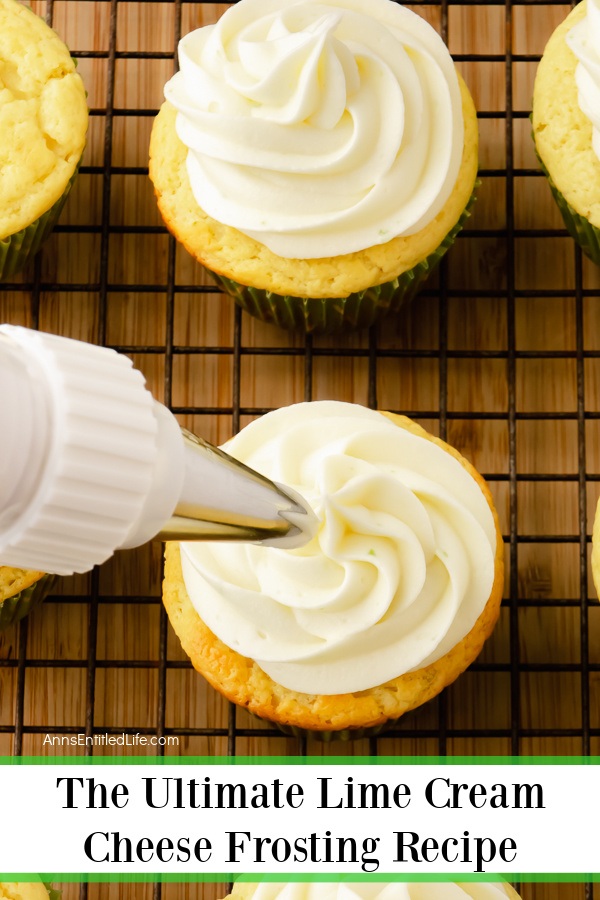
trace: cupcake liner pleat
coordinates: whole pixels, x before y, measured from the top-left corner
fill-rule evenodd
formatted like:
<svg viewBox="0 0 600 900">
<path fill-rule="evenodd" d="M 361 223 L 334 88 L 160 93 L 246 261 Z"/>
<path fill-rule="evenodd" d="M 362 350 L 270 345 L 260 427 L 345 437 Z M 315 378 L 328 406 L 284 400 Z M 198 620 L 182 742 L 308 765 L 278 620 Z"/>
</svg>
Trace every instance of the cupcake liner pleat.
<svg viewBox="0 0 600 900">
<path fill-rule="evenodd" d="M 0 602 L 0 630 L 8 627 L 27 615 L 38 605 L 43 601 L 55 583 L 56 576 L 50 575 L 44 575 L 34 584 L 15 595 Z"/>
<path fill-rule="evenodd" d="M 304 330 L 309 333 L 330 333 L 343 330 L 369 327 L 381 317 L 398 311 L 402 305 L 412 300 L 431 273 L 454 242 L 470 212 L 475 196 L 476 183 L 468 204 L 455 225 L 436 249 L 417 265 L 388 282 L 355 292 L 344 298 L 318 299 L 284 295 L 243 285 L 232 279 L 209 270 L 219 287 L 249 314 L 261 320 L 288 329 Z"/>
<path fill-rule="evenodd" d="M 4 279 L 22 270 L 35 255 L 54 228 L 69 194 L 78 172 L 80 163 L 79 162 L 63 193 L 50 209 L 28 226 L 0 241 L 0 279 Z"/>
<path fill-rule="evenodd" d="M 275 725 L 285 736 L 306 738 L 327 743 L 338 741 L 348 742 L 349 741 L 377 737 L 397 723 L 399 719 L 390 719 L 376 726 L 351 729 L 333 730 L 310 730 L 295 726 L 287 725 L 275 722 L 269 723 Z"/>
<path fill-rule="evenodd" d="M 591 259 L 596 265 L 600 265 L 600 230 L 593 225 L 584 217 L 577 213 L 557 187 L 536 148 L 536 154 L 541 168 L 547 180 L 553 196 L 561 214 L 568 232 L 580 247 L 587 257 Z"/>
</svg>

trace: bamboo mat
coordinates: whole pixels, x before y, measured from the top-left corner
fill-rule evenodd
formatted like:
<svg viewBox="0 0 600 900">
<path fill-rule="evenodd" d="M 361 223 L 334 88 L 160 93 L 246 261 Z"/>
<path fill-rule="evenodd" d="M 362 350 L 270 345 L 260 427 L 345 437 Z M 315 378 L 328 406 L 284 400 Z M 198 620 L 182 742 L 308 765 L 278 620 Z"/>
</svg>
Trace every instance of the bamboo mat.
<svg viewBox="0 0 600 900">
<path fill-rule="evenodd" d="M 575 754 L 600 752 L 600 611 L 589 580 L 589 534 L 600 486 L 600 271 L 580 255 L 566 234 L 534 158 L 528 115 L 537 60 L 551 31 L 568 13 L 569 5 L 537 2 L 435 3 L 414 6 L 445 36 L 480 110 L 482 182 L 474 213 L 435 280 L 412 306 L 372 331 L 308 340 L 249 319 L 210 286 L 200 267 L 164 232 L 147 177 L 147 148 L 152 116 L 161 102 L 163 84 L 173 71 L 173 51 L 179 34 L 212 21 L 227 7 L 221 3 L 49 0 L 32 4 L 48 16 L 76 54 L 93 113 L 83 167 L 56 232 L 32 268 L 0 289 L 0 319 L 116 347 L 130 354 L 157 397 L 173 406 L 181 423 L 217 444 L 266 409 L 310 398 L 348 400 L 406 413 L 459 447 L 489 479 L 506 540 L 506 598 L 498 627 L 475 665 L 437 700 L 407 716 L 395 730 L 375 741 L 325 745 L 284 738 L 241 711 L 236 713 L 191 670 L 160 608 L 161 546 L 154 545 L 119 555 L 92 575 L 60 581 L 53 597 L 26 623 L 0 634 L 0 753 L 85 753 L 84 749 L 45 746 L 44 735 L 133 731 L 178 737 L 179 747 L 164 747 L 166 754 Z M 226 893 L 223 885 L 66 885 L 64 898 L 212 900 Z M 525 900 L 590 900 L 600 892 L 578 885 L 523 886 Z"/>
</svg>

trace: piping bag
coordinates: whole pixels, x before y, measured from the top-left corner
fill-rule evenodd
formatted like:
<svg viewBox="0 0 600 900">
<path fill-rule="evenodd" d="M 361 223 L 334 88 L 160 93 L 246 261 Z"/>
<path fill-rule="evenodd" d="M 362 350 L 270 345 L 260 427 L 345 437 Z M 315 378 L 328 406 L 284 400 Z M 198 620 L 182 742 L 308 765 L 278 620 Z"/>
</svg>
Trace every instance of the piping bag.
<svg viewBox="0 0 600 900">
<path fill-rule="evenodd" d="M 149 394 L 143 377 L 128 358 L 109 349 L 16 326 L 0 325 L 0 421 L 2 425 L 0 448 L 0 564 L 61 575 L 85 572 L 108 559 L 117 549 L 134 548 L 152 539 L 248 541 L 291 548 L 304 545 L 316 532 L 319 523 L 307 502 L 290 488 L 276 484 L 211 445 L 180 428 L 172 413 Z"/>
</svg>

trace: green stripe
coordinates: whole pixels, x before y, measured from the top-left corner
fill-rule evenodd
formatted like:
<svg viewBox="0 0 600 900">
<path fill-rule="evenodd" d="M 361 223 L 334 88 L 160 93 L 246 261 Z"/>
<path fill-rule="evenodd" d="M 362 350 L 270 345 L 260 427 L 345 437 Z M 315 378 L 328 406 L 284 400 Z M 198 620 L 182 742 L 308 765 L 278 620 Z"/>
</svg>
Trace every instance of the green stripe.
<svg viewBox="0 0 600 900">
<path fill-rule="evenodd" d="M 395 872 L 374 874 L 350 873 L 346 872 L 309 875 L 305 874 L 254 873 L 234 876 L 223 873 L 184 874 L 172 873 L 109 874 L 105 873 L 44 873 L 41 877 L 46 881 L 69 883 L 87 882 L 92 883 L 226 883 L 233 881 L 244 883 L 269 882 L 283 883 L 354 882 L 399 882 L 426 883 L 430 882 L 497 883 L 502 881 L 528 883 L 600 883 L 600 874 L 567 873 L 464 873 L 455 871 L 444 873 L 412 874 Z M 28 881 L 37 880 L 37 873 L 1 873 L 0 877 L 6 881 Z"/>
</svg>

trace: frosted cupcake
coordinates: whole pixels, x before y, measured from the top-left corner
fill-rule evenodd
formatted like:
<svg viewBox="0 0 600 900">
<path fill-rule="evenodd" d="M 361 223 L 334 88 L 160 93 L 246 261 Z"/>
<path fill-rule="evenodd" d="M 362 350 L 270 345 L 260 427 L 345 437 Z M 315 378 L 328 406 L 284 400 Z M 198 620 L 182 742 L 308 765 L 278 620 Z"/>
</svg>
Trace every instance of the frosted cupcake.
<svg viewBox="0 0 600 900">
<path fill-rule="evenodd" d="M 0 184 L 0 277 L 7 277 L 19 270 L 33 257 L 56 223 L 72 184 L 84 149 L 88 117 L 85 90 L 68 50 L 55 32 L 30 10 L 15 0 L 0 0 Z"/>
<path fill-rule="evenodd" d="M 600 0 L 583 0 L 554 32 L 546 47 L 536 75 L 532 112 L 533 132 L 537 153 L 568 231 L 594 263 L 600 264 Z"/>
<path fill-rule="evenodd" d="M 404 882 L 382 883 L 322 883 L 314 883 L 263 884 L 241 883 L 235 884 L 232 891 L 225 900 L 508 900 L 520 900 L 519 896 L 508 883 L 408 883 Z"/>
<path fill-rule="evenodd" d="M 271 0 L 240 0 L 216 23 L 188 34 L 179 45 L 180 72 L 164 87 L 166 100 L 154 124 L 150 149 L 150 173 L 162 214 L 169 229 L 249 313 L 284 326 L 326 331 L 346 326 L 368 326 L 383 313 L 395 311 L 414 293 L 454 240 L 470 205 L 477 173 L 477 120 L 472 101 L 441 38 L 423 18 L 390 0 Z"/>
<path fill-rule="evenodd" d="M 55 580 L 54 576 L 47 575 L 42 572 L 31 570 L 24 570 L 6 566 L 0 566 L 0 629 L 7 627 L 25 616 L 44 599 Z"/>
<path fill-rule="evenodd" d="M 600 500 L 596 506 L 595 518 L 593 527 L 592 542 L 592 548 L 591 561 L 592 575 L 596 592 L 600 599 Z"/>
<path fill-rule="evenodd" d="M 227 452 L 275 481 L 288 485 L 304 496 L 320 518 L 319 532 L 309 544 L 298 550 L 221 543 L 169 544 L 167 550 L 163 599 L 172 624 L 194 666 L 227 698 L 294 735 L 310 732 L 325 739 L 370 734 L 436 695 L 474 660 L 498 617 L 503 583 L 503 545 L 490 495 L 484 481 L 463 457 L 410 420 L 339 402 L 318 402 L 286 407 L 254 421 L 226 445 Z"/>
</svg>

